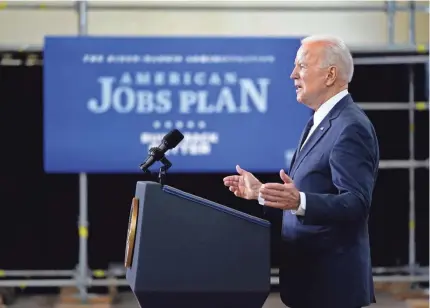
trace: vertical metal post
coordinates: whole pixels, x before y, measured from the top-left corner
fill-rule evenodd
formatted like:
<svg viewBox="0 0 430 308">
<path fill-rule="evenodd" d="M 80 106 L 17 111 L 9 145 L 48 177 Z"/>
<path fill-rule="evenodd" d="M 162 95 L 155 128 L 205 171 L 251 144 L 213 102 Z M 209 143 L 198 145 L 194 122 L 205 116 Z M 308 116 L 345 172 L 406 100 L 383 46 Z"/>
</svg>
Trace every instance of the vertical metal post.
<svg viewBox="0 0 430 308">
<path fill-rule="evenodd" d="M 396 5 L 396 1 L 390 0 L 388 0 L 387 2 L 386 0 L 387 20 L 388 42 L 389 46 L 395 44 L 395 23 Z"/>
<path fill-rule="evenodd" d="M 415 275 L 416 257 L 415 228 L 415 168 L 411 165 L 409 168 L 409 253 L 408 262 L 410 275 Z M 414 66 L 413 64 L 409 64 L 409 111 L 408 109 L 409 116 L 409 158 L 411 162 L 415 159 L 415 108 Z M 413 0 L 409 4 L 409 42 L 411 45 L 415 45 L 415 10 Z"/>
<path fill-rule="evenodd" d="M 416 3 L 413 1 L 409 1 L 408 5 L 409 11 L 408 9 L 409 17 L 409 29 L 408 33 L 409 37 L 409 42 L 411 45 L 415 45 L 416 43 Z"/>
<path fill-rule="evenodd" d="M 81 35 L 87 35 L 88 33 L 88 21 L 87 23 L 88 16 L 87 11 L 88 7 L 87 4 L 87 0 L 77 1 L 78 7 L 78 13 L 79 23 L 78 34 Z"/>
<path fill-rule="evenodd" d="M 87 190 L 88 186 L 87 181 L 87 175 L 84 173 L 80 173 L 79 176 L 79 242 L 79 259 L 78 268 L 79 294 L 82 302 L 86 302 L 88 298 L 86 283 L 88 276 L 88 259 L 87 248 L 88 228 L 87 213 L 88 205 Z"/>
<path fill-rule="evenodd" d="M 79 244 L 79 261 L 78 268 L 79 294 L 82 302 L 86 302 L 88 298 L 87 286 L 86 283 L 88 279 L 88 251 L 87 247 L 88 231 L 88 192 L 87 175 L 84 173 L 80 173 L 79 176 Z M 78 30 L 78 35 L 87 35 L 88 31 L 87 26 L 87 9 L 88 9 L 86 0 L 77 2 L 77 12 L 79 21 Z"/>
</svg>

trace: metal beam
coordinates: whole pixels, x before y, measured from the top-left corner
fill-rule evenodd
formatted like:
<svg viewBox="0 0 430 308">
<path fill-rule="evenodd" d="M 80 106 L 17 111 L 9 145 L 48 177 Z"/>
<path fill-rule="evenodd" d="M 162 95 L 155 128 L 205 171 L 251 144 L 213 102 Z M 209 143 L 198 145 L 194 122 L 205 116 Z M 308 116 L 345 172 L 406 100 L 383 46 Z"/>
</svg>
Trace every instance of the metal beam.
<svg viewBox="0 0 430 308">
<path fill-rule="evenodd" d="M 381 169 L 396 169 L 425 168 L 429 169 L 429 161 L 429 159 L 420 161 L 416 160 L 380 160 L 379 167 Z"/>
<path fill-rule="evenodd" d="M 356 53 L 373 53 L 377 54 L 384 53 L 413 53 L 424 54 L 428 53 L 428 44 L 381 44 L 377 45 L 349 45 L 349 48 L 353 54 Z"/>
<path fill-rule="evenodd" d="M 100 286 L 107 286 L 111 285 L 124 286 L 128 286 L 126 279 L 121 279 L 110 278 L 106 279 L 87 279 L 82 282 L 76 279 L 31 279 L 9 280 L 0 280 L 0 287 L 18 287 L 22 286 L 27 287 L 56 287 L 75 286 L 83 284 L 85 287 Z"/>
<path fill-rule="evenodd" d="M 1 270 L 1 277 L 5 278 L 18 277 L 24 277 L 28 278 L 35 277 L 73 277 L 77 274 L 77 270 Z M 407 273 L 410 269 L 409 266 L 399 266 L 397 267 L 373 267 L 372 270 L 373 274 L 379 274 L 394 273 L 392 274 L 403 272 Z M 125 269 L 121 268 L 116 268 L 113 270 L 109 269 L 101 270 L 93 270 L 88 272 L 92 273 L 99 272 L 103 272 L 103 276 L 113 277 L 106 280 L 115 279 L 125 276 Z M 429 267 L 419 267 L 417 266 L 415 270 L 418 273 L 423 274 L 427 274 L 429 271 Z M 279 275 L 279 268 L 271 268 L 270 275 Z M 32 279 L 35 280 L 40 280 L 38 279 Z"/>
<path fill-rule="evenodd" d="M 324 12 L 386 12 L 388 8 L 384 4 L 376 6 L 376 5 L 337 6 L 331 5 L 319 5 L 315 6 L 309 5 L 295 5 L 290 3 L 254 1 L 255 2 L 226 1 L 191 2 L 175 3 L 174 2 L 166 3 L 162 1 L 148 1 L 144 2 L 117 4 L 107 3 L 99 4 L 88 2 L 88 9 L 101 11 L 104 10 L 143 10 L 198 11 L 216 10 L 219 11 L 243 11 L 247 12 L 252 11 L 277 11 L 285 11 Z M 49 2 L 44 2 L 34 3 L 30 2 L 6 1 L 1 8 L 4 10 L 34 10 L 38 9 L 42 10 L 68 10 L 76 8 L 73 3 Z M 408 5 L 396 5 L 395 12 L 409 11 Z M 429 12 L 429 5 L 416 5 L 416 11 Z"/>
<path fill-rule="evenodd" d="M 44 48 L 44 46 L 43 45 L 35 44 L 21 44 L 23 45 L 17 44 L 0 44 L 0 51 L 3 52 L 43 52 Z"/>
<path fill-rule="evenodd" d="M 413 61 L 418 61 L 418 63 L 424 63 L 429 62 L 428 52 L 427 46 L 417 45 L 404 45 L 401 44 L 397 45 L 361 45 L 363 46 L 355 45 L 349 47 L 354 56 L 354 64 L 379 64 L 379 61 L 382 57 L 383 65 L 387 60 L 396 63 L 394 64 L 411 63 L 416 63 Z M 0 44 L 0 52 L 43 52 L 45 46 L 38 44 Z M 419 55 L 407 55 L 385 56 L 363 57 L 357 57 L 357 54 L 362 53 L 419 53 Z M 407 62 L 402 62 L 405 57 Z M 412 61 L 413 57 L 419 57 Z M 137 38 L 143 37 L 145 36 L 137 36 Z M 102 34 L 97 36 L 103 36 Z"/>
<path fill-rule="evenodd" d="M 428 282 L 429 280 L 429 275 L 399 275 L 395 275 L 391 276 L 373 276 L 373 281 L 376 282 Z M 271 277 L 271 285 L 279 285 L 279 277 Z"/>
<path fill-rule="evenodd" d="M 76 274 L 76 270 L 2 270 L 1 273 L 0 277 L 72 277 Z"/>
<path fill-rule="evenodd" d="M 74 279 L 52 279 L 48 280 L 0 280 L 0 287 L 23 287 L 21 286 L 30 287 L 57 287 L 76 286 L 78 283 L 78 281 Z M 396 275 L 380 276 L 374 275 L 373 278 L 374 281 L 397 282 L 429 282 L 429 274 L 425 275 Z M 88 279 L 85 283 L 87 287 L 104 286 L 128 286 L 128 282 L 124 279 Z M 271 276 L 271 285 L 279 285 L 279 276 Z"/>
<path fill-rule="evenodd" d="M 409 264 L 408 266 L 398 267 L 373 267 L 372 270 L 373 275 L 377 277 L 381 277 L 383 273 L 384 274 L 397 274 L 400 276 L 399 274 L 403 272 L 403 273 L 407 274 L 410 269 Z M 424 275 L 424 276 L 429 274 L 429 267 L 416 267 L 415 271 L 416 271 L 417 274 Z M 279 268 L 272 268 L 271 271 L 271 275 L 278 276 L 279 274 Z M 375 275 L 375 274 L 379 274 L 380 275 Z"/>
<path fill-rule="evenodd" d="M 354 65 L 377 65 L 382 64 L 380 65 L 395 64 L 406 64 L 429 63 L 429 55 L 406 55 L 402 56 L 387 56 L 365 57 L 360 57 L 354 58 Z"/>
<path fill-rule="evenodd" d="M 84 173 L 79 173 L 79 216 L 78 220 L 79 236 L 78 265 L 78 273 L 77 277 L 80 296 L 82 302 L 86 302 L 88 297 L 88 291 L 84 283 L 85 280 L 88 276 L 88 224 L 89 226 L 88 217 L 88 192 L 87 175 Z M 78 17 L 78 35 L 85 36 L 88 34 L 88 4 L 87 0 L 77 1 L 77 5 L 76 9 Z"/>
<path fill-rule="evenodd" d="M 411 108 L 411 104 L 407 103 L 384 102 L 383 102 L 368 102 L 364 103 L 356 103 L 364 110 L 408 110 Z M 414 108 L 415 110 L 420 111 L 424 111 L 429 109 L 429 103 L 427 102 L 416 102 Z"/>
<path fill-rule="evenodd" d="M 429 280 L 429 275 L 427 274 L 425 275 L 395 275 L 389 276 L 391 275 L 385 276 L 373 276 L 373 281 L 376 282 L 424 282 L 428 282 Z"/>
</svg>

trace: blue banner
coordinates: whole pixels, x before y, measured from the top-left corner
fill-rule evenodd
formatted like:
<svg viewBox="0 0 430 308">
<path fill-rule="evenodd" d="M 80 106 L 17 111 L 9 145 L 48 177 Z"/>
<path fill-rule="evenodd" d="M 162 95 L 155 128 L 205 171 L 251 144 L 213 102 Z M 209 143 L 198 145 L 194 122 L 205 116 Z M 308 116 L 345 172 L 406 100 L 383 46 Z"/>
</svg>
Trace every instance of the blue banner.
<svg viewBox="0 0 430 308">
<path fill-rule="evenodd" d="M 173 128 L 178 129 L 186 136 L 178 147 L 168 152 L 168 158 L 174 165 L 168 172 L 231 172 L 237 164 L 254 172 L 276 172 L 283 168 L 287 168 L 303 128 L 310 115 L 310 110 L 296 101 L 294 85 L 290 75 L 293 69 L 296 52 L 300 45 L 299 38 L 245 38 L 181 37 L 138 37 L 134 38 L 106 37 L 47 37 L 45 41 L 44 60 L 44 168 L 47 173 L 125 173 L 140 172 L 139 165 L 146 158 L 149 147 L 158 146 L 163 136 Z"/>
</svg>

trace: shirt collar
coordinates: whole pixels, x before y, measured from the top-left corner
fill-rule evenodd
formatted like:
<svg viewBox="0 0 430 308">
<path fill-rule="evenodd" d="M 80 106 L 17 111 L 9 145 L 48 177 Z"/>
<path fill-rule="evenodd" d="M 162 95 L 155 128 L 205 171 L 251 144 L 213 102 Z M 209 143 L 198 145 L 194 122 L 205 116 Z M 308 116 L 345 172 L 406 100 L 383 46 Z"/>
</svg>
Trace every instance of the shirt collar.
<svg viewBox="0 0 430 308">
<path fill-rule="evenodd" d="M 321 123 L 321 122 L 339 101 L 348 94 L 348 90 L 346 89 L 345 89 L 335 95 L 321 105 L 317 111 L 316 110 L 313 117 L 314 125 L 315 127 Z"/>
</svg>

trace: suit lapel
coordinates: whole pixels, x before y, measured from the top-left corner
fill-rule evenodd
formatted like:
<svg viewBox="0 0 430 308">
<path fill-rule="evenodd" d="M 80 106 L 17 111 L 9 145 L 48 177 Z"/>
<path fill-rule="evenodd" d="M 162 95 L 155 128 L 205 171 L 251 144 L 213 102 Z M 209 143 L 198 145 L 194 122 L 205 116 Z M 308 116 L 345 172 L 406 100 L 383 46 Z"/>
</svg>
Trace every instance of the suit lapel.
<svg viewBox="0 0 430 308">
<path fill-rule="evenodd" d="M 295 152 L 294 153 L 290 163 L 289 169 L 289 172 L 291 172 L 291 168 L 293 167 L 295 160 L 297 156 L 297 151 L 298 153 L 301 144 L 302 144 L 304 136 L 307 130 L 307 126 L 310 120 L 312 119 L 313 115 L 312 116 L 308 121 L 305 127 L 302 132 L 301 136 L 300 136 L 298 145 Z"/>
<path fill-rule="evenodd" d="M 287 172 L 291 175 L 293 164 L 294 166 L 295 159 L 297 155 L 297 148 L 293 155 L 291 160 L 290 163 L 288 170 L 290 170 Z"/>
<path fill-rule="evenodd" d="M 330 119 L 326 117 L 317 127 L 304 145 L 302 149 L 302 150 L 297 149 L 295 162 L 293 168 L 291 172 L 291 176 L 294 176 L 294 174 L 297 169 L 300 165 L 303 160 L 309 153 L 312 149 L 321 139 L 324 136 L 331 126 Z"/>
<path fill-rule="evenodd" d="M 323 120 L 316 128 L 311 135 L 301 150 L 297 148 L 292 160 L 290 172 L 289 171 L 290 175 L 293 179 L 295 173 L 304 159 L 309 153 L 329 130 L 331 126 L 331 121 L 337 117 L 347 103 L 352 102 L 350 94 L 348 94 L 338 102 L 335 106 Z"/>
</svg>

